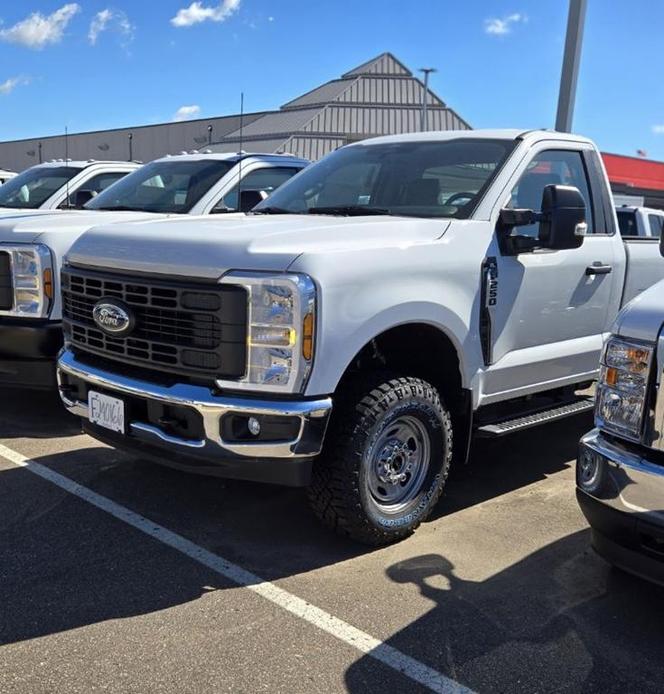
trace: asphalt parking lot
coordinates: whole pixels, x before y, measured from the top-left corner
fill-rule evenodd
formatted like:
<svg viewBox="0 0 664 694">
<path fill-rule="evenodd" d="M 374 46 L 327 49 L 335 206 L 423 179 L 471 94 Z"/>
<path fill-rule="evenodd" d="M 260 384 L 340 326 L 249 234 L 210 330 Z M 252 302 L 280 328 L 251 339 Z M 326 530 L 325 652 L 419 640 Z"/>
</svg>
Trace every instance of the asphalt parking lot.
<svg viewBox="0 0 664 694">
<path fill-rule="evenodd" d="M 3 391 L 0 398 L 0 692 L 387 692 L 467 689 L 490 692 L 660 692 L 664 689 L 663 622 L 664 590 L 609 568 L 589 550 L 589 533 L 574 500 L 573 465 L 577 438 L 592 425 L 588 415 L 475 447 L 471 465 L 454 471 L 436 515 L 409 540 L 383 549 L 368 549 L 331 536 L 314 521 L 300 491 L 193 476 L 130 458 L 81 435 L 77 421 L 65 414 L 54 396 Z"/>
</svg>

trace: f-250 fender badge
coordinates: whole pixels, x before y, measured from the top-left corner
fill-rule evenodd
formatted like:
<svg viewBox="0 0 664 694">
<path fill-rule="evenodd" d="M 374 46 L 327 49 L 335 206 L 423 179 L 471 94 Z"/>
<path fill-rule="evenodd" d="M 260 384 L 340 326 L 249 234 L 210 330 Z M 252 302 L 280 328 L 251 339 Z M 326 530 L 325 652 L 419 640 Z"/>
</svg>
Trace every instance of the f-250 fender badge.
<svg viewBox="0 0 664 694">
<path fill-rule="evenodd" d="M 480 338 L 483 356 L 485 365 L 489 365 L 493 362 L 492 337 L 492 331 L 495 315 L 495 309 L 498 299 L 498 267 L 496 257 L 488 257 L 484 259 L 481 268 L 481 299 L 480 322 Z"/>
</svg>

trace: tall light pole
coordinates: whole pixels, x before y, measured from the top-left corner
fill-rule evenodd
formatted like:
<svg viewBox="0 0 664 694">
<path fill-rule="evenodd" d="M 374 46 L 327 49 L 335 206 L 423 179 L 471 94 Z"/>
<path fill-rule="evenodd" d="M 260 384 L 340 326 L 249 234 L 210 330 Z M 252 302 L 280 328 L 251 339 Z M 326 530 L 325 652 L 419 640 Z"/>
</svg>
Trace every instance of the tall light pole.
<svg viewBox="0 0 664 694">
<path fill-rule="evenodd" d="M 577 82 L 582 46 L 587 0 L 570 0 L 567 28 L 556 120 L 555 129 L 562 132 L 571 132 L 572 126 Z"/>
<path fill-rule="evenodd" d="M 428 130 L 427 112 L 428 102 L 428 91 L 429 75 L 432 73 L 437 72 L 436 68 L 428 67 L 430 68 L 422 68 L 418 70 L 424 74 L 424 88 L 422 100 L 420 130 L 423 131 Z"/>
</svg>

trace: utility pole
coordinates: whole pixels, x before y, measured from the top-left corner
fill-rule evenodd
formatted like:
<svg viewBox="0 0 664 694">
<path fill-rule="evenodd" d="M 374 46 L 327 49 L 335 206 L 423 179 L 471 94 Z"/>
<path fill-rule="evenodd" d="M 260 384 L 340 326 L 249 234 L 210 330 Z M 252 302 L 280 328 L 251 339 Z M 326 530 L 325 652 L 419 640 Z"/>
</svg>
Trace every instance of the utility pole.
<svg viewBox="0 0 664 694">
<path fill-rule="evenodd" d="M 421 110 L 421 117 L 420 130 L 424 131 L 428 130 L 427 110 L 428 106 L 428 93 L 429 75 L 434 72 L 437 72 L 437 68 L 422 68 L 418 70 L 424 74 L 424 87 Z"/>
<path fill-rule="evenodd" d="M 571 132 L 572 126 L 578 74 L 581 55 L 587 0 L 570 0 L 566 36 L 555 129 L 561 132 Z"/>
</svg>

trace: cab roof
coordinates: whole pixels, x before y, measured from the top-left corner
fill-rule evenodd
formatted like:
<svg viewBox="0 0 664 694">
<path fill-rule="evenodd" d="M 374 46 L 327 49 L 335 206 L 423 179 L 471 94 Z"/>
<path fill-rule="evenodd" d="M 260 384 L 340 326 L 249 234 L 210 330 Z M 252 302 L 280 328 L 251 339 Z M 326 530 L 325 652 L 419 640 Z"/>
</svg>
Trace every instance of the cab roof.
<svg viewBox="0 0 664 694">
<path fill-rule="evenodd" d="M 573 134 L 543 129 L 534 130 L 512 129 L 476 129 L 474 130 L 460 130 L 430 131 L 377 137 L 348 145 L 349 146 L 404 142 L 425 141 L 444 141 L 458 139 L 487 139 L 512 141 L 518 139 L 535 141 L 545 139 L 550 139 L 580 142 L 592 142 L 587 138 Z"/>
<path fill-rule="evenodd" d="M 59 160 L 49 161 L 34 165 L 29 168 L 53 168 L 65 166 L 75 168 L 84 169 L 94 165 L 107 165 L 120 166 L 134 168 L 138 168 L 142 165 L 136 162 L 130 161 L 98 160 L 91 159 L 89 160 L 81 160 L 61 159 Z"/>
<path fill-rule="evenodd" d="M 184 161 L 213 160 L 226 161 L 236 163 L 241 160 L 245 160 L 255 158 L 264 160 L 285 161 L 294 161 L 309 164 L 308 160 L 302 158 L 292 154 L 262 153 L 236 152 L 238 153 L 222 153 L 203 150 L 197 152 L 168 155 L 159 158 L 153 161 Z"/>
</svg>

